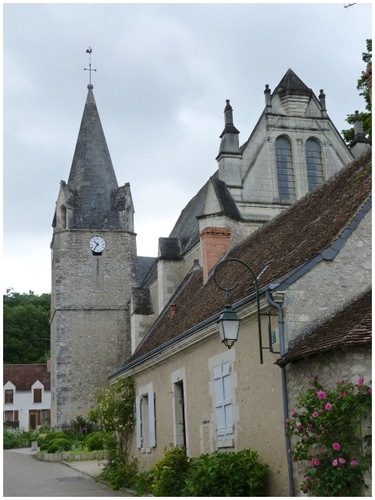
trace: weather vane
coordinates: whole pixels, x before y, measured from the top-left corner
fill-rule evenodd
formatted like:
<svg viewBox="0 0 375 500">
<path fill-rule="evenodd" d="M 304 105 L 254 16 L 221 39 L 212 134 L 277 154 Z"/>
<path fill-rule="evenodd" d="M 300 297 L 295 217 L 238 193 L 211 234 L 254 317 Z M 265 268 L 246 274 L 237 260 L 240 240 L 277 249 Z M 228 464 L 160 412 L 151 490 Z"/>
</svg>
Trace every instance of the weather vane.
<svg viewBox="0 0 375 500">
<path fill-rule="evenodd" d="M 93 71 L 97 71 L 96 69 L 92 69 L 91 66 L 91 57 L 92 49 L 90 46 L 86 51 L 89 55 L 89 68 L 84 68 L 84 70 L 88 70 L 89 72 L 89 83 L 91 86 L 91 72 Z"/>
</svg>

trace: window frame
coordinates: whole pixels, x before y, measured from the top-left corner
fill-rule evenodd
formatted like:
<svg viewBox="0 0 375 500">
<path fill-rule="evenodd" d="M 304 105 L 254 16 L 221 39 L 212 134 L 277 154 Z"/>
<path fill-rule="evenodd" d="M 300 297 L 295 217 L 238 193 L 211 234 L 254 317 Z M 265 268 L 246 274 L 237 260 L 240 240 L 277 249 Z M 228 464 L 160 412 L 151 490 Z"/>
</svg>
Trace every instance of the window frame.
<svg viewBox="0 0 375 500">
<path fill-rule="evenodd" d="M 150 452 L 152 447 L 156 447 L 156 431 L 155 408 L 155 396 L 154 391 L 150 390 L 136 396 L 136 446 L 143 451 Z"/>
<path fill-rule="evenodd" d="M 14 404 L 14 389 L 5 389 L 4 396 L 4 404 Z M 12 400 L 11 401 L 7 401 L 8 397 L 9 395 L 10 397 L 8 398 Z"/>
<path fill-rule="evenodd" d="M 39 404 L 43 402 L 43 392 L 42 388 L 33 388 L 33 404 Z M 36 396 L 39 395 L 39 397 Z"/>
<path fill-rule="evenodd" d="M 324 182 L 324 171 L 322 150 L 321 143 L 314 137 L 309 137 L 305 143 L 305 150 L 306 172 L 307 182 L 308 188 L 308 192 L 310 192 L 319 186 Z M 315 149 L 313 148 L 308 151 L 308 144 L 315 144 L 319 147 Z M 307 161 L 315 158 L 315 159 L 320 161 Z M 313 155 L 318 152 L 319 158 Z"/>
<path fill-rule="evenodd" d="M 218 447 L 224 447 L 233 446 L 234 432 L 235 428 L 234 419 L 234 408 L 232 395 L 233 385 L 231 375 L 231 363 L 227 361 L 213 367 L 212 371 L 213 389 L 216 424 L 216 428 L 215 428 Z"/>
<path fill-rule="evenodd" d="M 276 138 L 275 143 L 275 149 L 276 169 L 278 192 L 278 197 L 280 201 L 293 202 L 296 200 L 296 184 L 293 157 L 293 148 L 292 141 L 286 135 L 281 135 Z M 280 146 L 281 141 L 287 142 L 289 146 L 288 148 Z M 286 151 L 290 152 L 287 155 Z M 285 158 L 285 160 L 281 159 Z"/>
</svg>

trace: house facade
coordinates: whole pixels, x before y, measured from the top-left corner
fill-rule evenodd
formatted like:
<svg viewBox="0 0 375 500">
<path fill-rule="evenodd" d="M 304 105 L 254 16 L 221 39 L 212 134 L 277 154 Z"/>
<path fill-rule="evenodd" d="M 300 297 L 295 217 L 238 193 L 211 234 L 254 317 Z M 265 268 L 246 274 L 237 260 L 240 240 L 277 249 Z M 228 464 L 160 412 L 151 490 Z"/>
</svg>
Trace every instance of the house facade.
<svg viewBox="0 0 375 500">
<path fill-rule="evenodd" d="M 366 326 L 367 335 L 356 343 L 328 337 L 321 347 L 294 359 L 287 359 L 289 350 L 333 317 L 354 302 L 365 304 L 361 297 L 368 297 L 371 286 L 371 150 L 343 169 L 330 180 L 304 197 L 225 254 L 226 261 L 204 280 L 205 270 L 196 265 L 172 297 L 169 303 L 132 355 L 111 377 L 112 382 L 122 377 L 135 376 L 137 388 L 137 425 L 132 452 L 146 469 L 162 457 L 167 444 L 185 444 L 189 456 L 218 450 L 239 450 L 249 447 L 258 451 L 261 460 L 269 464 L 269 496 L 293 496 L 297 494 L 301 471 L 296 470 L 287 451 L 292 444 L 284 434 L 284 422 L 292 408 L 296 394 L 307 386 L 313 373 L 322 374 L 321 381 L 330 385 L 338 378 L 348 378 L 354 381 L 361 375 L 371 375 L 371 330 Z M 229 350 L 221 344 L 216 323 L 225 304 L 225 295 L 214 280 L 224 287 L 233 288 L 229 293 L 232 306 L 241 319 L 239 341 Z M 259 340 L 257 303 L 253 277 L 238 260 L 249 264 L 258 278 L 262 344 Z M 368 320 L 368 301 L 360 314 Z"/>
<path fill-rule="evenodd" d="M 10 425 L 26 430 L 31 430 L 36 429 L 41 425 L 50 425 L 51 399 L 51 385 L 50 360 L 48 359 L 46 364 L 8 364 L 3 365 L 3 422 L 11 423 Z"/>
</svg>

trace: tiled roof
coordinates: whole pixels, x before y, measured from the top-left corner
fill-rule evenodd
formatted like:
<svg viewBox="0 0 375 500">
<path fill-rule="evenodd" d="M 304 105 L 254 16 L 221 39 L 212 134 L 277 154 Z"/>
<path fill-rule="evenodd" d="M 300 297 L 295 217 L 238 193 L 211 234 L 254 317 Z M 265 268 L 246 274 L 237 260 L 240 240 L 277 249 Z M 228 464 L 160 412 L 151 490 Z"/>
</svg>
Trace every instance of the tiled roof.
<svg viewBox="0 0 375 500">
<path fill-rule="evenodd" d="M 30 391 L 33 384 L 39 380 L 44 386 L 45 390 L 51 390 L 51 373 L 47 371 L 46 364 L 3 364 L 3 384 L 5 385 L 8 381 L 12 382 L 18 391 Z"/>
<path fill-rule="evenodd" d="M 279 279 L 304 265 L 334 243 L 350 224 L 370 196 L 371 192 L 371 149 L 346 167 L 324 184 L 304 197 L 259 229 L 231 251 L 227 256 L 241 259 L 250 265 L 256 274 L 261 288 Z M 225 305 L 225 295 L 215 284 L 211 276 L 203 286 L 202 270 L 194 271 L 184 287 L 179 289 L 171 300 L 178 307 L 172 317 L 166 313 L 153 325 L 131 357 L 126 361 L 125 366 L 149 355 L 188 331 L 200 323 L 219 313 Z M 230 294 L 230 300 L 232 304 L 255 292 L 252 277 L 241 264 L 231 262 L 221 265 L 216 276 L 220 284 L 228 287 L 235 283 L 239 284 Z"/>
<path fill-rule="evenodd" d="M 312 330 L 305 332 L 297 338 L 287 353 L 275 362 L 280 366 L 284 366 L 291 362 L 317 354 L 337 349 L 347 348 L 371 343 L 372 337 L 372 292 L 370 290 L 321 325 L 316 327 Z"/>
</svg>

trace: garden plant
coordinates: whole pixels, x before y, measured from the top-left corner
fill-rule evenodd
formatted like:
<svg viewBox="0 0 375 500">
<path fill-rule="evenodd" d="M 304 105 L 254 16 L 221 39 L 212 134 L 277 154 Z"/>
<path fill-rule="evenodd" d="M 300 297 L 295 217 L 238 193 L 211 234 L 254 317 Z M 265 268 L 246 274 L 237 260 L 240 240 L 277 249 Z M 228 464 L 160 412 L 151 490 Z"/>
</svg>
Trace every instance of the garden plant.
<svg viewBox="0 0 375 500">
<path fill-rule="evenodd" d="M 301 462 L 305 468 L 305 477 L 299 489 L 311 496 L 362 496 L 364 487 L 364 475 L 371 467 L 371 427 L 370 423 L 372 391 L 370 386 L 365 384 L 361 375 L 355 384 L 346 380 L 338 380 L 333 389 L 326 389 L 318 380 L 318 376 L 313 375 L 309 388 L 298 395 L 296 409 L 291 412 L 291 418 L 285 421 L 287 434 L 294 437 L 295 443 L 290 451 L 293 462 Z"/>
</svg>

